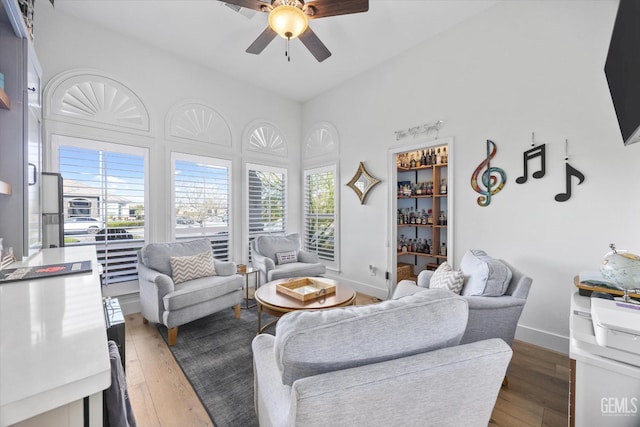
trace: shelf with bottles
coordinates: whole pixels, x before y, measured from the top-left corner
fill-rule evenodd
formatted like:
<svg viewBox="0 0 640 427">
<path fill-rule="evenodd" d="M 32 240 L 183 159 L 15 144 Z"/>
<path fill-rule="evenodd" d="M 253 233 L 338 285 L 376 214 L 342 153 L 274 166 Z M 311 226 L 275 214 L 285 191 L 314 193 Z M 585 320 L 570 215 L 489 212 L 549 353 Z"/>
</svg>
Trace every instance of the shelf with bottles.
<svg viewBox="0 0 640 427">
<path fill-rule="evenodd" d="M 439 227 L 446 227 L 448 222 L 446 210 L 440 210 L 438 206 L 433 209 L 414 209 L 413 207 L 405 208 L 398 208 L 397 217 L 397 223 L 398 227 L 422 227 L 426 228 Z M 440 212 L 437 214 L 434 212 Z"/>
<path fill-rule="evenodd" d="M 414 152 L 398 154 L 397 159 L 397 168 L 399 172 L 428 169 L 434 166 L 446 166 L 448 162 L 448 158 L 447 145 L 442 146 L 426 148 L 422 150 L 418 150 Z"/>
<path fill-rule="evenodd" d="M 405 255 L 418 256 L 422 257 L 438 259 L 443 260 L 447 260 L 447 256 L 445 255 L 437 255 L 428 253 L 416 252 L 398 252 L 397 255 L 399 257 Z"/>
<path fill-rule="evenodd" d="M 419 176 L 417 171 L 414 179 L 402 180 L 400 176 L 398 182 L 397 199 L 403 199 L 430 198 L 447 197 L 448 193 L 448 186 L 446 178 L 442 178 L 441 168 L 426 176 Z M 437 186 L 433 184 L 437 182 Z"/>
<path fill-rule="evenodd" d="M 436 258 L 446 259 L 447 255 L 447 246 L 446 241 L 440 241 L 440 235 L 434 235 L 433 238 L 429 237 L 408 237 L 403 234 L 397 238 L 397 250 L 398 256 L 405 255 L 415 255 Z"/>
</svg>

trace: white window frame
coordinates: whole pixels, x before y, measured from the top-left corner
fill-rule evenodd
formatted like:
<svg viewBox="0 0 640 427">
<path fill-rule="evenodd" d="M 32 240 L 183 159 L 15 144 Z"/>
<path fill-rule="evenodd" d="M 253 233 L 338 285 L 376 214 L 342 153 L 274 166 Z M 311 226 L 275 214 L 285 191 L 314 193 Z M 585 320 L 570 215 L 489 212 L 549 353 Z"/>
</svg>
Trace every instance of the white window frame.
<svg viewBox="0 0 640 427">
<path fill-rule="evenodd" d="M 131 155 L 142 156 L 144 161 L 143 173 L 144 175 L 144 201 L 145 211 L 149 206 L 149 149 L 147 148 L 106 141 L 92 137 L 71 136 L 57 133 L 51 133 L 51 166 L 53 171 L 59 171 L 59 151 L 61 146 L 67 146 L 77 148 L 114 152 Z M 103 287 L 103 293 L 107 296 L 121 295 L 137 291 L 138 283 L 137 279 L 129 281 L 116 283 Z M 144 241 L 143 245 L 149 241 L 149 217 L 145 213 L 144 230 Z M 91 147 L 87 146 L 87 141 L 91 141 Z"/>
<path fill-rule="evenodd" d="M 339 168 L 337 162 L 324 166 L 309 168 L 305 169 L 303 175 L 302 194 L 302 237 L 302 245 L 303 249 L 308 250 L 306 242 L 307 228 L 309 217 L 307 210 L 308 184 L 308 177 L 312 175 L 321 174 L 333 171 L 334 199 L 334 210 L 333 214 L 334 226 L 333 236 L 334 240 L 333 256 L 333 260 L 319 259 L 329 270 L 340 271 L 340 237 L 339 214 L 340 207 L 339 200 L 340 188 L 338 184 L 339 180 Z"/>
</svg>

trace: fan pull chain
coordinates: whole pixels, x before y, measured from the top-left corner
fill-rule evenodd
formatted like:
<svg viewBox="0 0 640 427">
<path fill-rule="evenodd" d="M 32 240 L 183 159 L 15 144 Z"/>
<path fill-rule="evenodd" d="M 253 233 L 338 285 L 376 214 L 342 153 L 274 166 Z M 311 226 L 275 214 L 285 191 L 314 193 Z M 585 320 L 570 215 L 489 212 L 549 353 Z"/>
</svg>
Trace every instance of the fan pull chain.
<svg viewBox="0 0 640 427">
<path fill-rule="evenodd" d="M 287 57 L 288 62 L 290 62 L 291 58 L 289 54 L 290 44 L 290 37 L 287 37 L 286 44 L 285 56 Z"/>
</svg>

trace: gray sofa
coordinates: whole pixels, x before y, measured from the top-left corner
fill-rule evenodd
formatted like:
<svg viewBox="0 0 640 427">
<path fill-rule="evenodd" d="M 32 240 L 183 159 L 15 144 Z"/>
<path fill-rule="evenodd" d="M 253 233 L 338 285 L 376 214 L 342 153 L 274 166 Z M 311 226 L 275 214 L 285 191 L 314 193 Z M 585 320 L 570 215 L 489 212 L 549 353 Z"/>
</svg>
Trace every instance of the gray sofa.
<svg viewBox="0 0 640 427">
<path fill-rule="evenodd" d="M 460 270 L 464 278 L 464 286 L 461 292 L 469 307 L 469 320 L 464 334 L 460 343 L 468 343 L 491 338 L 500 338 L 512 347 L 519 318 L 525 305 L 532 282 L 531 278 L 527 276 L 503 260 L 497 260 L 509 269 L 508 275 L 504 281 L 507 285 L 503 293 L 487 290 L 487 295 L 470 295 L 466 288 L 470 281 L 476 281 L 484 274 L 490 281 L 492 274 L 499 275 L 496 268 L 486 268 L 484 272 L 477 268 L 477 264 L 467 263 L 465 258 L 480 252 L 482 258 L 491 258 L 481 251 L 468 251 L 461 261 Z M 434 272 L 429 270 L 424 270 L 418 274 L 417 287 L 415 282 L 407 280 L 399 282 L 394 292 L 394 298 L 412 294 L 430 286 L 430 282 Z"/>
<path fill-rule="evenodd" d="M 236 265 L 232 262 L 219 261 L 213 258 L 210 241 L 205 238 L 187 242 L 155 243 L 146 245 L 138 254 L 137 268 L 139 281 L 141 312 L 144 322 L 163 323 L 168 329 L 168 343 L 173 346 L 177 339 L 178 326 L 206 316 L 227 308 L 234 307 L 236 319 L 240 317 L 240 304 L 243 298 L 244 278 L 236 272 Z M 201 255 L 205 255 L 207 260 L 206 266 L 198 262 L 194 265 L 187 265 L 187 272 L 192 276 L 200 276 L 176 284 L 172 263 L 178 258 L 187 259 Z M 212 276 L 212 270 L 202 267 L 209 267 L 212 261 L 214 271 Z"/>
<path fill-rule="evenodd" d="M 252 266 L 260 271 L 260 280 L 261 284 L 278 279 L 294 277 L 310 277 L 323 275 L 326 271 L 326 267 L 320 263 L 317 254 L 304 251 L 300 249 L 301 247 L 300 237 L 298 233 L 294 233 L 284 236 L 272 236 L 266 235 L 256 237 L 251 244 Z M 285 260 L 281 255 L 288 253 L 296 254 Z"/>
<path fill-rule="evenodd" d="M 498 338 L 458 346 L 466 327 L 468 310 L 465 299 L 445 290 L 433 289 L 376 304 L 317 311 L 299 311 L 286 314 L 277 323 L 275 336 L 263 334 L 253 339 L 255 407 L 260 426 L 427 426 L 487 426 L 512 352 L 508 345 Z"/>
</svg>

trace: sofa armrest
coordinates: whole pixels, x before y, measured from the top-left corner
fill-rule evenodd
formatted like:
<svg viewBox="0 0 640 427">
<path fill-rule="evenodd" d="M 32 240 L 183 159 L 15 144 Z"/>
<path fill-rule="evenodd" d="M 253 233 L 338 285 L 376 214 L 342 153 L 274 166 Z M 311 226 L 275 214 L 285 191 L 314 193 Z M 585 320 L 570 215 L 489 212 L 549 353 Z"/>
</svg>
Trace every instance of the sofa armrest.
<svg viewBox="0 0 640 427">
<path fill-rule="evenodd" d="M 281 373 L 278 367 L 274 352 L 275 336 L 268 334 L 259 334 L 253 339 L 251 347 L 252 347 L 254 371 L 254 404 L 257 417 L 260 425 L 275 426 L 283 426 L 287 424 L 290 407 L 291 386 L 282 384 Z"/>
<path fill-rule="evenodd" d="M 139 262 L 137 266 L 139 284 L 141 287 L 150 285 L 156 287 L 158 296 L 161 298 L 168 293 L 173 292 L 175 288 L 172 278 L 167 275 L 151 269 Z"/>
<path fill-rule="evenodd" d="M 417 285 L 420 287 L 424 288 L 428 288 L 429 287 L 429 283 L 434 273 L 434 271 L 430 270 L 424 270 L 419 273 L 417 280 Z"/>
<path fill-rule="evenodd" d="M 396 286 L 393 292 L 391 299 L 397 299 L 406 296 L 412 295 L 419 291 L 424 290 L 423 288 L 418 287 L 414 281 L 408 280 L 401 280 Z"/>
<path fill-rule="evenodd" d="M 228 276 L 236 274 L 237 270 L 236 263 L 231 261 L 222 261 L 214 259 L 214 266 L 216 275 L 223 276 Z"/>
<path fill-rule="evenodd" d="M 302 250 L 298 251 L 298 261 L 304 263 L 319 263 L 319 258 L 317 254 L 317 253 L 308 252 L 306 251 Z"/>
<path fill-rule="evenodd" d="M 506 295 L 498 297 L 476 296 L 467 296 L 463 297 L 467 300 L 469 306 L 469 310 L 493 310 L 504 309 L 514 307 L 521 307 L 525 305 L 525 300 Z"/>
<path fill-rule="evenodd" d="M 267 276 L 267 273 L 275 268 L 275 262 L 270 258 L 264 256 L 254 251 L 252 254 L 252 262 L 253 266 L 259 269 Z"/>
</svg>

